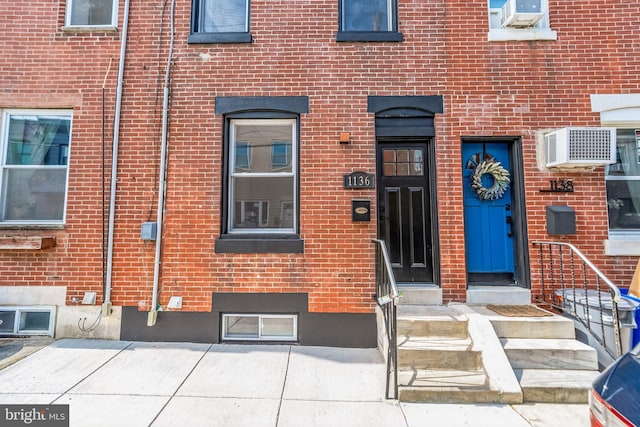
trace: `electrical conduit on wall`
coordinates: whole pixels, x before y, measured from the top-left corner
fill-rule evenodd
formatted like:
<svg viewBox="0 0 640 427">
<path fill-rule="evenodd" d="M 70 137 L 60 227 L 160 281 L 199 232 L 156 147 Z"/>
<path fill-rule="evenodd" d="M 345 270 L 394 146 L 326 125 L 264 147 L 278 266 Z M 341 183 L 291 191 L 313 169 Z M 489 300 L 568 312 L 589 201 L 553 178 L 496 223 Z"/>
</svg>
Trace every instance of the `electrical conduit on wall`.
<svg viewBox="0 0 640 427">
<path fill-rule="evenodd" d="M 155 326 L 157 319 L 158 297 L 161 257 L 163 216 L 164 210 L 165 193 L 167 152 L 168 148 L 168 140 L 167 136 L 168 130 L 169 87 L 169 83 L 174 44 L 174 20 L 175 0 L 172 0 L 171 4 L 170 19 L 171 30 L 170 31 L 170 43 L 164 82 L 164 90 L 162 124 L 161 157 L 160 163 L 158 195 L 157 216 L 157 230 L 153 285 L 152 302 L 151 309 L 148 315 L 147 326 Z"/>
<path fill-rule="evenodd" d="M 104 295 L 102 309 L 102 315 L 107 316 L 111 314 L 111 291 L 113 251 L 114 226 L 116 195 L 118 150 L 119 138 L 123 80 L 128 26 L 130 0 L 125 0 L 122 36 L 119 64 L 116 100 L 116 107 L 114 115 L 114 128 L 112 152 L 112 168 L 111 172 L 109 212 L 108 231 L 107 254 L 106 271 L 104 287 Z"/>
</svg>

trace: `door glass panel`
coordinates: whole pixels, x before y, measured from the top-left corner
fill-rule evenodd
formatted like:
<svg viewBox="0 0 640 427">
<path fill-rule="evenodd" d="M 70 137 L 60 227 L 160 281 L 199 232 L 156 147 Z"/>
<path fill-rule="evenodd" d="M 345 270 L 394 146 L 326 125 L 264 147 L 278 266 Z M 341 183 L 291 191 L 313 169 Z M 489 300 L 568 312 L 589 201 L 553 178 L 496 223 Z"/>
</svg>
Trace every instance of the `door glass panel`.
<svg viewBox="0 0 640 427">
<path fill-rule="evenodd" d="M 410 189 L 411 195 L 411 212 L 412 232 L 411 236 L 412 242 L 412 267 L 424 266 L 426 260 L 424 218 L 423 193 L 422 189 Z"/>
<path fill-rule="evenodd" d="M 397 266 L 401 264 L 402 256 L 401 249 L 401 242 L 400 193 L 398 188 L 387 188 L 387 199 L 386 204 L 388 212 L 386 216 L 388 235 L 386 240 L 392 264 Z"/>
<path fill-rule="evenodd" d="M 384 176 L 423 176 L 424 172 L 424 161 L 423 150 L 419 149 L 414 149 L 410 150 L 406 149 L 385 149 L 383 152 L 383 170 Z"/>
</svg>

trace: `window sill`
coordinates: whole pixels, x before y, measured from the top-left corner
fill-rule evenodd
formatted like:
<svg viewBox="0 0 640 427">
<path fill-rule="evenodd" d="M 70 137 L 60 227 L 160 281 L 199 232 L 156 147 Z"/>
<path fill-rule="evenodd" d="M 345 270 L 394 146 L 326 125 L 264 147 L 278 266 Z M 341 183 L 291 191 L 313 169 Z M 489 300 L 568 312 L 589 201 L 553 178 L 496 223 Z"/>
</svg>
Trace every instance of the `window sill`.
<svg viewBox="0 0 640 427">
<path fill-rule="evenodd" d="M 488 36 L 488 41 L 553 41 L 557 40 L 557 32 L 549 29 L 511 29 L 497 28 L 495 29 L 490 29 Z"/>
<path fill-rule="evenodd" d="M 605 255 L 610 256 L 640 256 L 640 236 L 635 239 L 613 239 L 605 240 L 604 243 Z"/>
<path fill-rule="evenodd" d="M 56 241 L 55 237 L 49 236 L 44 237 L 40 236 L 0 236 L 0 250 L 40 250 L 52 248 L 56 246 Z"/>
<path fill-rule="evenodd" d="M 117 32 L 118 28 L 115 26 L 64 26 L 60 29 L 64 32 L 71 33 L 86 33 L 91 32 L 95 33 L 102 32 Z"/>
<path fill-rule="evenodd" d="M 249 33 L 195 33 L 188 36 L 188 44 L 224 43 L 252 43 L 252 35 Z"/>
<path fill-rule="evenodd" d="M 304 253 L 304 241 L 297 236 L 282 236 L 284 237 L 270 235 L 266 236 L 246 236 L 224 235 L 215 241 L 215 253 L 233 253 L 237 254 L 258 253 Z"/>
<path fill-rule="evenodd" d="M 399 32 L 377 32 L 338 32 L 336 35 L 336 41 L 339 42 L 403 42 L 403 35 Z"/>
</svg>

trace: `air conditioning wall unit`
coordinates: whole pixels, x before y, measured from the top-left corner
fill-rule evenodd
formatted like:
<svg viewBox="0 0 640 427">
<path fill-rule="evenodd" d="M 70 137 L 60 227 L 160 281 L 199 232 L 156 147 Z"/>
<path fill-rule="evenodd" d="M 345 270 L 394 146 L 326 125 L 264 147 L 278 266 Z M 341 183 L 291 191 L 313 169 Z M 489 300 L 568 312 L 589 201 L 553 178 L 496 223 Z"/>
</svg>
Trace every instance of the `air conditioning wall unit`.
<svg viewBox="0 0 640 427">
<path fill-rule="evenodd" d="M 533 26 L 543 18 L 544 14 L 542 2 L 544 0 L 507 0 L 505 4 L 503 5 L 501 13 L 501 22 L 503 27 L 529 27 Z"/>
<path fill-rule="evenodd" d="M 544 135 L 546 154 L 546 164 L 547 168 L 568 167 L 584 167 L 597 166 L 616 163 L 616 128 L 608 128 L 566 127 Z"/>
</svg>

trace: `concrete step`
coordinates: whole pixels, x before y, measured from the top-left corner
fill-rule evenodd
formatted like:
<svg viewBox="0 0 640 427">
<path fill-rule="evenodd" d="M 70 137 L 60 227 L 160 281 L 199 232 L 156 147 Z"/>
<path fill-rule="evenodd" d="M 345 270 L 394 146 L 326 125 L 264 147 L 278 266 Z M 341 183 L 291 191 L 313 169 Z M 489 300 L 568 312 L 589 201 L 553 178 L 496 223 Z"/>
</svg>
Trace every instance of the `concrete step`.
<svg viewBox="0 0 640 427">
<path fill-rule="evenodd" d="M 575 339 L 575 329 L 572 320 L 559 315 L 543 317 L 513 317 L 503 316 L 483 306 L 473 306 L 473 310 L 485 316 L 492 324 L 496 333 L 499 338 L 552 338 Z"/>
<path fill-rule="evenodd" d="M 447 387 L 470 388 L 475 389 L 488 387 L 488 379 L 482 370 L 469 371 L 463 370 L 437 370 L 415 369 L 409 370 L 405 369 L 398 372 L 398 383 L 400 386 L 421 387 Z"/>
<path fill-rule="evenodd" d="M 598 370 L 598 362 L 596 350 L 587 345 L 571 339 L 520 339 L 509 338 L 500 340 L 511 365 L 515 369 L 527 369 L 592 370 Z"/>
<path fill-rule="evenodd" d="M 537 369 L 516 369 L 515 372 L 523 391 L 524 402 L 555 403 L 587 403 L 591 385 L 594 380 L 599 373 L 598 371 L 578 370 L 559 370 Z"/>
<path fill-rule="evenodd" d="M 409 368 L 414 369 L 449 370 L 477 370 L 482 368 L 482 357 L 481 352 L 471 350 L 472 344 L 470 339 L 450 339 L 438 337 L 399 337 L 398 346 L 398 363 L 399 369 Z"/>
<path fill-rule="evenodd" d="M 435 403 L 480 403 L 503 404 L 516 404 L 521 403 L 521 395 L 517 394 L 513 395 L 503 393 L 497 390 L 493 390 L 484 388 L 476 389 L 463 389 L 455 387 L 436 387 L 432 388 L 416 387 L 401 387 L 399 390 L 399 401 L 404 402 Z"/>
<path fill-rule="evenodd" d="M 403 286 L 401 283 L 398 287 L 401 295 L 399 302 L 400 305 L 442 305 L 442 289 L 434 285 L 424 285 L 420 286 L 412 285 Z"/>
<path fill-rule="evenodd" d="M 467 291 L 467 304 L 529 304 L 531 300 L 531 295 L 530 290 L 514 286 L 497 285 L 493 286 L 481 286 L 471 285 Z"/>
<path fill-rule="evenodd" d="M 412 336 L 433 337 L 468 338 L 467 319 L 457 314 L 447 306 L 401 305 L 397 307 L 397 319 L 398 335 Z"/>
</svg>

